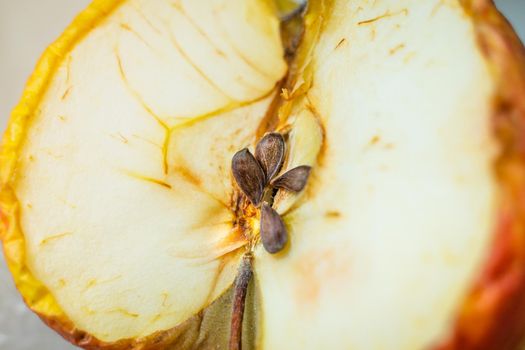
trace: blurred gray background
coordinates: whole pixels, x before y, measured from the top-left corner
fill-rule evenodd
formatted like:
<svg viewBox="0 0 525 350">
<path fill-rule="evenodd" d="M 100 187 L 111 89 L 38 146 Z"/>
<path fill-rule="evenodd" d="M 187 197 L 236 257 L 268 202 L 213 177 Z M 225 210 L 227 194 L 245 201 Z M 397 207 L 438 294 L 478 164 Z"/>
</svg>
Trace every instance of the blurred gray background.
<svg viewBox="0 0 525 350">
<path fill-rule="evenodd" d="M 10 111 L 15 105 L 21 94 L 24 85 L 38 58 L 47 45 L 57 37 L 76 14 L 90 2 L 89 0 L 0 0 L 0 133 L 4 130 Z M 38 318 L 26 309 L 15 289 L 0 252 L 0 350 L 65 350 L 74 348 L 44 326 Z M 499 7 L 507 16 L 514 25 L 520 35 L 525 39 L 525 0 L 495 0 Z"/>
</svg>

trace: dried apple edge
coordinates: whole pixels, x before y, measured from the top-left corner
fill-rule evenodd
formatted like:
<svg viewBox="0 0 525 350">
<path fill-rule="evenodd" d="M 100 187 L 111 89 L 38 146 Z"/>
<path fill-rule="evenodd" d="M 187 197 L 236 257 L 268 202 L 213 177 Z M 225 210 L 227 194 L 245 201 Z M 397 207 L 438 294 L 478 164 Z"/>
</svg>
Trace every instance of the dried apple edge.
<svg viewBox="0 0 525 350">
<path fill-rule="evenodd" d="M 497 8 L 493 0 L 460 0 L 461 5 L 472 23 L 478 44 L 495 84 L 495 94 L 492 100 L 492 129 L 501 148 L 494 165 L 494 172 L 499 188 L 498 208 L 492 242 L 481 270 L 460 308 L 451 332 L 445 340 L 432 347 L 433 350 L 494 350 L 515 350 L 524 345 L 525 335 L 525 144 L 524 136 L 525 132 L 525 47 L 509 23 Z"/>
</svg>

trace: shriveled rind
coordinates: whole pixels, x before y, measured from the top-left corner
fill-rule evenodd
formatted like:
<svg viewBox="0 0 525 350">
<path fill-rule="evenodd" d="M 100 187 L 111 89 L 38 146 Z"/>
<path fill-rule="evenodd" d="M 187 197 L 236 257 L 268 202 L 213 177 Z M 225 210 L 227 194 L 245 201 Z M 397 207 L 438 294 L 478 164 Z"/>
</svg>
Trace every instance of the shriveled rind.
<svg viewBox="0 0 525 350">
<path fill-rule="evenodd" d="M 462 0 L 462 4 L 473 22 L 481 49 L 493 75 L 496 86 L 496 94 L 493 99 L 493 120 L 494 132 L 502 147 L 495 166 L 500 188 L 501 204 L 498 221 L 490 251 L 484 268 L 459 313 L 455 328 L 449 339 L 435 348 L 442 350 L 499 349 L 516 349 L 523 340 L 525 332 L 525 208 L 524 204 L 525 192 L 525 145 L 524 141 L 525 129 L 525 48 L 511 26 L 496 8 L 492 0 Z"/>
<path fill-rule="evenodd" d="M 87 350 L 189 350 L 204 349 L 226 350 L 228 345 L 230 312 L 232 307 L 233 288 L 229 288 L 218 300 L 208 307 L 173 329 L 155 333 L 141 339 L 128 339 L 110 343 L 102 341 L 84 332 L 78 330 L 69 322 L 64 323 L 62 320 L 40 316 L 43 321 L 70 342 Z M 252 326 L 256 323 L 258 317 L 255 305 L 255 288 L 253 284 L 249 289 L 245 314 L 243 341 L 243 349 L 247 350 L 256 349 L 257 339 L 256 327 Z"/>
</svg>

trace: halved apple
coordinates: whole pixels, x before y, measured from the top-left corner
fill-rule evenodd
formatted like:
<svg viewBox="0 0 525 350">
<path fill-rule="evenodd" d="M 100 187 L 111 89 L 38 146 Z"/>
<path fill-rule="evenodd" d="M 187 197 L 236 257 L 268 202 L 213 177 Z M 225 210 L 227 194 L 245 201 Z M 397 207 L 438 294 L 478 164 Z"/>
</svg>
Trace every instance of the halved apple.
<svg viewBox="0 0 525 350">
<path fill-rule="evenodd" d="M 69 341 L 87 349 L 268 349 L 515 349 L 525 333 L 525 94 L 525 49 L 490 0 L 378 0 L 310 0 L 304 15 L 298 11 L 281 23 L 282 10 L 290 5 L 264 0 L 95 0 L 44 54 L 27 86 L 21 102 L 14 111 L 2 145 L 0 203 L 5 254 L 16 283 L 28 306 Z M 275 135 L 273 140 L 254 150 L 264 135 Z"/>
</svg>

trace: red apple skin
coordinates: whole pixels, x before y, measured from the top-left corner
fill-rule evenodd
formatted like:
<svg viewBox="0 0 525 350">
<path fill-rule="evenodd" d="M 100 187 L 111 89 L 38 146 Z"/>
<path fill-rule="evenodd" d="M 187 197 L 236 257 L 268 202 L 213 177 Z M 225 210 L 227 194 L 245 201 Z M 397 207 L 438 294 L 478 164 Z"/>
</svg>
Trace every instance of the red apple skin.
<svg viewBox="0 0 525 350">
<path fill-rule="evenodd" d="M 484 267 L 459 312 L 453 332 L 444 342 L 433 349 L 438 350 L 495 350 L 518 349 L 524 339 L 525 331 L 525 48 L 509 24 L 496 8 L 492 0 L 463 0 L 462 4 L 474 23 L 479 45 L 488 63 L 496 82 L 496 94 L 493 101 L 493 124 L 495 135 L 502 147 L 495 166 L 495 173 L 499 183 L 499 211 L 492 244 Z"/>
</svg>

